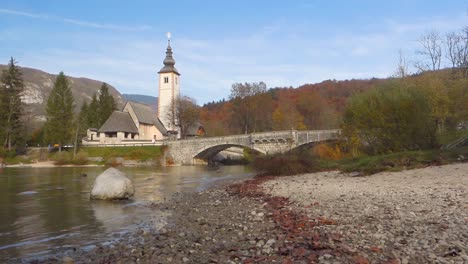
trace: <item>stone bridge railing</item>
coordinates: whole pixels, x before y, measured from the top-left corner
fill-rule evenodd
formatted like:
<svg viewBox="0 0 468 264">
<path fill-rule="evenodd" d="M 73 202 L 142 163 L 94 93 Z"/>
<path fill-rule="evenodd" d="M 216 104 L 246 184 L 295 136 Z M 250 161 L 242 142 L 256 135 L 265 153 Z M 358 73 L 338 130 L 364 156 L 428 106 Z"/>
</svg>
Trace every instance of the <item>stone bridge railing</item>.
<svg viewBox="0 0 468 264">
<path fill-rule="evenodd" d="M 202 160 L 206 160 L 212 157 L 221 151 L 230 147 L 239 147 L 248 148 L 264 154 L 272 154 L 285 152 L 305 144 L 335 139 L 339 136 L 340 130 L 318 130 L 302 131 L 290 130 L 288 131 L 276 131 L 238 135 L 219 137 L 203 137 L 191 139 L 172 141 L 165 142 L 169 149 L 166 152 L 166 159 L 176 164 L 195 164 Z"/>
</svg>

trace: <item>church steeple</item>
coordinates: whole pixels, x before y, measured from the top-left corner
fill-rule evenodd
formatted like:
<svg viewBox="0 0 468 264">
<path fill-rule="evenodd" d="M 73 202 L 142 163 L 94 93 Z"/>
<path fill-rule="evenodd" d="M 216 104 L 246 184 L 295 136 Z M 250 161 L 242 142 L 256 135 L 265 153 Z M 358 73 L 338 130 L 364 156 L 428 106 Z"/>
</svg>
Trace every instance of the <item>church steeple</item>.
<svg viewBox="0 0 468 264">
<path fill-rule="evenodd" d="M 173 114 L 175 109 L 175 105 L 179 97 L 180 93 L 180 74 L 174 66 L 175 62 L 172 51 L 171 44 L 170 33 L 168 33 L 168 43 L 166 51 L 166 56 L 163 62 L 164 65 L 159 72 L 159 85 L 158 108 L 158 117 L 167 130 L 175 132 L 180 130 L 177 126 L 178 122 L 176 118 Z"/>
<path fill-rule="evenodd" d="M 158 73 L 170 73 L 172 72 L 178 74 L 176 75 L 180 75 L 180 74 L 174 66 L 175 65 L 175 61 L 172 55 L 173 55 L 172 49 L 170 45 L 170 34 L 168 34 L 168 45 L 166 51 L 166 56 L 163 62 L 164 65 Z"/>
</svg>

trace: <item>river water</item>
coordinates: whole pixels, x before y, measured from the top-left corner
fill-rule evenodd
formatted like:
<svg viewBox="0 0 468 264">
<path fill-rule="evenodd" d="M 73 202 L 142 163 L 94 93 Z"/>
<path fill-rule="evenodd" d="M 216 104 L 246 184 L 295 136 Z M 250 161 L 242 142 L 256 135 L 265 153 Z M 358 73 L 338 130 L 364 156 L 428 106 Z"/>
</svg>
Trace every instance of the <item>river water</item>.
<svg viewBox="0 0 468 264">
<path fill-rule="evenodd" d="M 105 168 L 101 167 L 25 168 L 0 168 L 0 262 L 17 258 L 28 259 L 47 256 L 55 252 L 79 248 L 84 249 L 107 243 L 127 232 L 146 226 L 154 228 L 165 223 L 162 213 L 152 208 L 147 204 L 162 202 L 177 192 L 186 192 L 201 191 L 223 180 L 231 180 L 253 176 L 245 166 L 228 166 L 213 170 L 203 166 L 183 166 L 181 167 L 157 168 L 141 167 L 121 168 L 134 182 L 136 192 L 133 200 L 117 202 L 89 201 L 89 194 L 95 179 Z"/>
</svg>

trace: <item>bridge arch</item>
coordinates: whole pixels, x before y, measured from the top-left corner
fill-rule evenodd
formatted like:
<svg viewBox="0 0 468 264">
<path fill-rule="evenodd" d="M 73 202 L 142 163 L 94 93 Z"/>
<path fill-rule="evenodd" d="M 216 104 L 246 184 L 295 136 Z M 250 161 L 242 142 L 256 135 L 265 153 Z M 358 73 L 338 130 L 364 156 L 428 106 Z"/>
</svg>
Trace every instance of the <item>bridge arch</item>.
<svg viewBox="0 0 468 264">
<path fill-rule="evenodd" d="M 213 146 L 205 147 L 195 152 L 196 153 L 193 159 L 198 160 L 202 160 L 207 161 L 212 158 L 217 154 L 222 151 L 232 147 L 236 147 L 250 150 L 254 152 L 262 154 L 266 154 L 265 151 L 254 147 L 254 148 L 247 146 L 239 144 L 220 144 Z"/>
</svg>

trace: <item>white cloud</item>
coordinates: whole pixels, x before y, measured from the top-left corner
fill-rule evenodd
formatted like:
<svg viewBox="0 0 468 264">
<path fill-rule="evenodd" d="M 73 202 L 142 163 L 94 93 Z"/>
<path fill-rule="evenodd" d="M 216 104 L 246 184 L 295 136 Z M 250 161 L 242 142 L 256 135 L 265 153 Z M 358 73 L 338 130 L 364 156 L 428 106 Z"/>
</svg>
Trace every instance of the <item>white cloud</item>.
<svg viewBox="0 0 468 264">
<path fill-rule="evenodd" d="M 11 15 L 20 16 L 38 19 L 46 20 L 61 21 L 61 22 L 75 25 L 84 27 L 100 29 L 114 30 L 125 31 L 142 31 L 151 29 L 151 27 L 147 25 L 135 26 L 125 26 L 121 25 L 105 24 L 87 21 L 79 20 L 68 18 L 64 18 L 42 14 L 38 14 L 25 12 L 16 10 L 6 9 L 0 8 L 0 13 Z"/>
<path fill-rule="evenodd" d="M 32 18 L 45 19 L 49 19 L 50 17 L 46 15 L 40 14 L 36 14 L 20 11 L 15 10 L 7 9 L 0 8 L 0 13 L 12 15 L 28 17 Z"/>
</svg>

